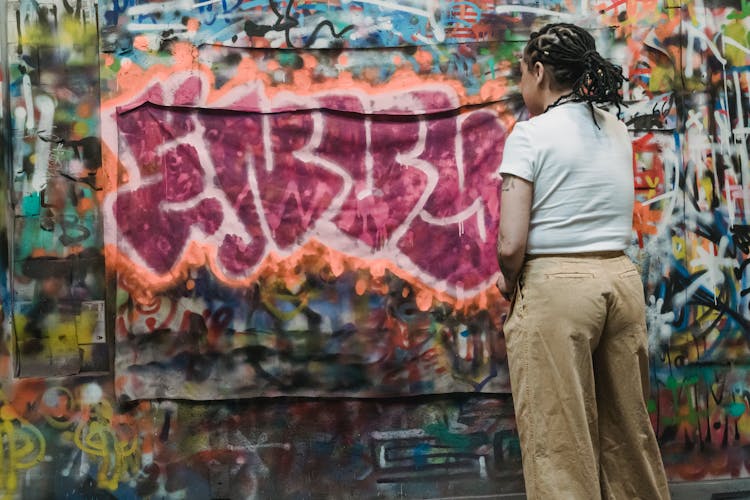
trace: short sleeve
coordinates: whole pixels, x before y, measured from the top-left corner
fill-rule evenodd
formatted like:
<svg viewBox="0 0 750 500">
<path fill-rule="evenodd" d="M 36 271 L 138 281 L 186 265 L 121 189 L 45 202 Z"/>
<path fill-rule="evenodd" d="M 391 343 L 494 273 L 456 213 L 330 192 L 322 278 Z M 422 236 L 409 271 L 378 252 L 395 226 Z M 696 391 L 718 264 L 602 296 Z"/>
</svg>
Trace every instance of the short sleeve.
<svg viewBox="0 0 750 500">
<path fill-rule="evenodd" d="M 527 126 L 528 122 L 516 123 L 516 125 L 506 140 L 504 147 L 502 161 L 499 170 L 499 174 L 510 174 L 534 183 L 534 162 L 535 156 L 528 128 Z"/>
</svg>

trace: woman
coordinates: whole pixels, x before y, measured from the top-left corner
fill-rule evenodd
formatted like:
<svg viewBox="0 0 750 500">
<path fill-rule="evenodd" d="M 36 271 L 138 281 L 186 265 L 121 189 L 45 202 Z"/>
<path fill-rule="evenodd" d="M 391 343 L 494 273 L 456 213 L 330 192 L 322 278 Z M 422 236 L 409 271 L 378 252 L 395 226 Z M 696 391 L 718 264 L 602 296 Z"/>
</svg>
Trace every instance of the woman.
<svg viewBox="0 0 750 500">
<path fill-rule="evenodd" d="M 591 499 L 648 500 L 669 498 L 666 478 L 646 404 L 648 393 L 648 358 L 643 289 L 638 271 L 623 251 L 630 245 L 633 203 L 632 146 L 626 127 L 612 115 L 593 106 L 598 103 L 621 104 L 619 89 L 623 79 L 621 69 L 602 58 L 591 35 L 579 26 L 563 23 L 547 25 L 532 35 L 521 58 L 521 92 L 532 119 L 517 124 L 506 142 L 500 172 L 503 176 L 498 257 L 502 274 L 497 287 L 512 303 L 504 328 L 513 396 L 520 439 L 526 488 L 528 499 Z"/>
</svg>

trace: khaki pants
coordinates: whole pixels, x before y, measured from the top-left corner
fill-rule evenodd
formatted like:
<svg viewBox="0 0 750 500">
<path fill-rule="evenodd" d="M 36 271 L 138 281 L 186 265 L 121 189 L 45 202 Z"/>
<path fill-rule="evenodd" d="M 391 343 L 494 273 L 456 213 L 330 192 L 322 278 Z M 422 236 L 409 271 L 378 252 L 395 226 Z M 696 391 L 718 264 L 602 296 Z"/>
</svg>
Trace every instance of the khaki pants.
<svg viewBox="0 0 750 500">
<path fill-rule="evenodd" d="M 648 348 L 642 283 L 637 270 L 628 257 L 618 251 L 568 256 L 550 256 L 531 258 L 526 262 L 504 327 L 517 425 L 520 438 L 527 498 L 531 500 L 668 499 L 669 493 L 659 450 L 646 405 L 649 392 L 648 369 Z"/>
</svg>

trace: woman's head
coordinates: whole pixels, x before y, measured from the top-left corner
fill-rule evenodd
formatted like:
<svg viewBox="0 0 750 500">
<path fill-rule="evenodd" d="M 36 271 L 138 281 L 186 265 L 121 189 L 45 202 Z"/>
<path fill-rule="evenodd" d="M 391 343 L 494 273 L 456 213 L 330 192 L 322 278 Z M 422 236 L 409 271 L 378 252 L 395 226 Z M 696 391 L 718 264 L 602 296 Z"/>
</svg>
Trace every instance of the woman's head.
<svg viewBox="0 0 750 500">
<path fill-rule="evenodd" d="M 539 85 L 548 88 L 550 95 L 569 96 L 575 100 L 599 104 L 608 103 L 620 106 L 623 100 L 619 92 L 623 80 L 622 69 L 606 60 L 597 52 L 594 38 L 588 31 L 576 25 L 565 23 L 554 23 L 543 26 L 538 32 L 533 32 L 524 50 L 522 64 L 526 74 L 526 82 L 521 81 L 525 100 L 529 97 L 531 101 L 540 96 L 534 96 L 531 82 L 538 80 Z M 539 106 L 539 102 L 532 102 L 533 105 Z"/>
</svg>

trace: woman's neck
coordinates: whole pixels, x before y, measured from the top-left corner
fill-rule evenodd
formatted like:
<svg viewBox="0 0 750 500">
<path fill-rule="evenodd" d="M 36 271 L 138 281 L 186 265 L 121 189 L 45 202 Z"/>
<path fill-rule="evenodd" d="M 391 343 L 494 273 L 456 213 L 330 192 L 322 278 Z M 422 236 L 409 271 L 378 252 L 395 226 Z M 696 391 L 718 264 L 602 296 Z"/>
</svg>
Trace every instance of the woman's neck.
<svg viewBox="0 0 750 500">
<path fill-rule="evenodd" d="M 553 90 L 549 89 L 545 94 L 544 99 L 544 107 L 545 111 L 551 108 L 568 101 L 569 99 L 573 101 L 574 95 L 572 89 L 560 90 Z"/>
</svg>

